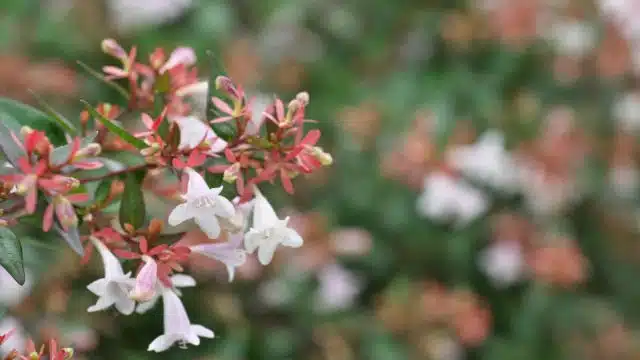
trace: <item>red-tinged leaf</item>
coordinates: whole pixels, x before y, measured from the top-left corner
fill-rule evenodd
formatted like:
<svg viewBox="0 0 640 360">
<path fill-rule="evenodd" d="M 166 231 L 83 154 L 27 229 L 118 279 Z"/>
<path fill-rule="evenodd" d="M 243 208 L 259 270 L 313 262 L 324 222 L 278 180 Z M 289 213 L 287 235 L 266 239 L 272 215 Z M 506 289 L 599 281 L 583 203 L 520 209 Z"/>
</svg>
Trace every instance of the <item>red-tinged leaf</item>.
<svg viewBox="0 0 640 360">
<path fill-rule="evenodd" d="M 233 111 L 231 107 L 225 102 L 219 98 L 217 97 L 212 97 L 212 101 L 213 103 L 216 107 L 217 108 L 224 113 L 231 115 L 233 114 Z M 232 117 L 228 118 L 231 119 L 231 118 Z"/>
<path fill-rule="evenodd" d="M 309 131 L 300 142 L 299 145 L 308 145 L 312 146 L 315 145 L 320 138 L 321 136 L 321 131 L 317 129 L 316 129 Z"/>
<path fill-rule="evenodd" d="M 79 161 L 73 163 L 73 166 L 79 169 L 86 170 L 94 170 L 102 168 L 104 165 L 102 162 L 98 161 Z"/>
<path fill-rule="evenodd" d="M 53 224 L 53 215 L 54 207 L 52 203 L 51 203 L 49 204 L 48 204 L 43 215 L 42 225 L 43 227 L 42 228 L 44 232 L 48 232 L 51 228 Z"/>
<path fill-rule="evenodd" d="M 142 237 L 142 238 L 139 243 L 139 246 L 141 253 L 146 254 L 148 251 L 148 242 L 146 238 L 147 237 Z"/>
<path fill-rule="evenodd" d="M 284 119 L 285 115 L 284 112 L 284 106 L 283 102 L 279 99 L 276 99 L 275 102 L 275 107 L 277 120 L 281 120 Z"/>
<path fill-rule="evenodd" d="M 91 246 L 85 246 L 84 249 L 84 254 L 81 260 L 81 265 L 86 265 L 90 261 L 93 251 L 93 247 Z"/>
<path fill-rule="evenodd" d="M 294 188 L 291 180 L 284 169 L 283 168 L 280 172 L 280 177 L 283 187 L 287 193 L 292 194 L 294 194 Z"/>
<path fill-rule="evenodd" d="M 131 259 L 136 259 L 140 258 L 140 255 L 136 253 L 127 250 L 119 249 L 113 249 L 113 253 L 118 257 L 124 259 L 133 260 Z"/>
<path fill-rule="evenodd" d="M 224 153 L 225 156 L 227 160 L 228 161 L 232 163 L 236 162 L 237 160 L 236 156 L 233 153 L 230 148 L 225 148 Z"/>
<path fill-rule="evenodd" d="M 76 193 L 72 194 L 66 195 L 66 198 L 73 203 L 80 203 L 89 201 L 90 197 L 89 194 L 85 193 Z"/>
<path fill-rule="evenodd" d="M 168 249 L 168 245 L 166 244 L 161 244 L 157 246 L 156 246 L 150 250 L 147 254 L 150 256 L 154 256 L 159 254 Z"/>
<path fill-rule="evenodd" d="M 186 164 L 181 158 L 177 157 L 175 157 L 174 159 L 173 157 L 172 163 L 173 167 L 177 169 L 183 169 L 186 165 Z"/>
<path fill-rule="evenodd" d="M 147 129 L 152 129 L 154 125 L 154 122 L 150 115 L 147 114 L 142 112 L 141 119 L 143 123 Z"/>
<path fill-rule="evenodd" d="M 207 171 L 211 173 L 218 174 L 222 173 L 231 166 L 228 164 L 219 164 L 217 165 L 213 165 L 207 168 Z"/>
</svg>

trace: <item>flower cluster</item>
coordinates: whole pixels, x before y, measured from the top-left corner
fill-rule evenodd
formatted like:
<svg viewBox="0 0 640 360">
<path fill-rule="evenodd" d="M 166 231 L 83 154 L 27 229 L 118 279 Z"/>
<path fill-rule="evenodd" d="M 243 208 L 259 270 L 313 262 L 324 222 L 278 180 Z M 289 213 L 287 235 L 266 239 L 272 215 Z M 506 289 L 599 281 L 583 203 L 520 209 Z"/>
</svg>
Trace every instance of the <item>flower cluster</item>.
<svg viewBox="0 0 640 360">
<path fill-rule="evenodd" d="M 10 213 L 12 221 L 19 221 L 21 215 L 37 213 L 40 199 L 45 203 L 42 226 L 46 232 L 58 221 L 64 235 L 74 234 L 84 243 L 85 262 L 96 249 L 103 263 L 104 276 L 86 286 L 98 299 L 87 311 L 94 312 L 113 308 L 125 315 L 148 312 L 162 298 L 164 315 L 164 332 L 149 345 L 148 351 L 162 352 L 176 343 L 198 345 L 201 337 L 214 338 L 213 331 L 190 320 L 180 298 L 182 288 L 196 286 L 195 279 L 184 273 L 184 264 L 193 252 L 220 261 L 227 267 L 229 282 L 234 279 L 235 269 L 245 263 L 248 254 L 256 253 L 261 265 L 270 264 L 279 245 L 294 248 L 302 247 L 303 239 L 289 224 L 289 217 L 281 218 L 259 188 L 278 180 L 286 192 L 294 193 L 292 179 L 301 174 L 309 174 L 332 163 L 332 156 L 316 145 L 321 135 L 319 130 L 305 130 L 308 93 L 302 92 L 287 104 L 276 97 L 270 105 L 254 101 L 228 77 L 218 76 L 213 84 L 198 80 L 195 52 L 189 48 L 178 48 L 167 57 L 163 48 L 152 51 L 147 63 L 138 62 L 136 47 L 127 52 L 113 39 L 102 42 L 103 51 L 119 60 L 121 66 L 104 66 L 102 80 L 116 88 L 126 97 L 126 104 L 118 105 L 103 103 L 82 113 L 80 133 L 85 137 L 69 138 L 69 144 L 56 148 L 44 132 L 27 128 L 13 137 L 20 152 L 11 171 L 0 178 L 10 190 L 6 196 L 24 205 L 24 210 Z M 147 216 L 144 194 L 148 191 L 174 203 L 167 217 Z M 181 236 L 196 225 L 211 241 L 197 245 L 183 245 Z M 111 156 L 126 153 L 138 159 L 136 166 L 122 163 Z M 197 109 L 202 102 L 215 112 L 211 120 Z M 133 124 L 125 122 L 128 114 L 139 114 Z M 145 186 L 151 177 L 163 179 Z M 117 220 L 112 209 L 119 206 Z M 158 184 L 172 182 L 168 188 Z M 219 96 L 208 96 L 216 90 Z"/>
</svg>

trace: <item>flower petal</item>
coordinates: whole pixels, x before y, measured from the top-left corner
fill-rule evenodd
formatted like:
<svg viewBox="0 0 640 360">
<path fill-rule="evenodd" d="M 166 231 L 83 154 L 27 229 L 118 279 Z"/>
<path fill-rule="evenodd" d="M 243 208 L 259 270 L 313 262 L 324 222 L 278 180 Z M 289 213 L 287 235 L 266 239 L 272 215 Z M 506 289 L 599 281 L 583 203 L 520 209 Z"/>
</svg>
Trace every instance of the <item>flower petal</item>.
<svg viewBox="0 0 640 360">
<path fill-rule="evenodd" d="M 278 220 L 277 216 L 274 209 L 264 196 L 260 192 L 256 192 L 256 196 L 254 205 L 253 222 L 253 227 L 258 230 L 262 230 L 268 228 L 273 227 Z"/>
<path fill-rule="evenodd" d="M 216 202 L 216 206 L 214 208 L 215 215 L 225 218 L 232 218 L 235 214 L 235 208 L 230 200 L 222 196 L 217 196 Z"/>
<path fill-rule="evenodd" d="M 191 168 L 187 168 L 185 171 L 189 177 L 187 191 L 187 195 L 190 199 L 193 195 L 195 197 L 199 197 L 207 193 L 210 189 L 203 177 L 197 172 Z"/>
<path fill-rule="evenodd" d="M 169 215 L 168 220 L 169 225 L 176 226 L 193 217 L 189 212 L 187 204 L 183 203 L 184 204 L 180 204 L 173 209 Z"/>
<path fill-rule="evenodd" d="M 303 240 L 301 236 L 293 229 L 289 228 L 285 228 L 287 229 L 284 229 L 285 233 L 285 237 L 282 241 L 282 245 L 290 247 L 295 248 L 301 247 L 303 244 Z"/>
<path fill-rule="evenodd" d="M 209 238 L 214 239 L 220 235 L 221 229 L 218 221 L 215 216 L 210 212 L 197 213 L 194 219 L 196 223 L 200 228 Z"/>
<path fill-rule="evenodd" d="M 151 342 L 148 348 L 148 351 L 162 352 L 170 348 L 178 339 L 175 335 L 171 334 L 164 334 L 159 336 Z"/>
<path fill-rule="evenodd" d="M 197 336 L 209 338 L 214 338 L 214 332 L 211 330 L 201 325 L 195 324 L 191 326 L 191 331 L 193 331 Z"/>
<path fill-rule="evenodd" d="M 108 282 L 106 279 L 102 278 L 97 280 L 96 280 L 87 286 L 87 289 L 96 295 L 101 296 L 105 294 Z"/>
<path fill-rule="evenodd" d="M 176 287 L 192 287 L 196 285 L 196 282 L 194 278 L 188 275 L 181 274 L 177 274 L 170 277 L 173 286 Z"/>
<path fill-rule="evenodd" d="M 244 241 L 246 251 L 249 253 L 252 253 L 259 247 L 262 240 L 262 236 L 261 236 L 260 232 L 254 229 L 250 229 L 249 232 L 246 233 Z"/>
<path fill-rule="evenodd" d="M 115 300 L 113 297 L 109 296 L 109 294 L 105 294 L 105 296 L 103 296 L 99 297 L 96 303 L 88 308 L 86 312 L 95 312 L 104 310 L 108 308 L 112 305 L 114 304 Z"/>
<path fill-rule="evenodd" d="M 150 310 L 156 305 L 159 298 L 159 295 L 157 295 L 153 297 L 148 301 L 139 303 L 135 311 L 139 314 L 143 314 Z"/>
<path fill-rule="evenodd" d="M 263 265 L 268 265 L 272 261 L 277 245 L 277 243 L 273 241 L 264 241 L 258 249 L 258 258 L 259 262 Z"/>
</svg>

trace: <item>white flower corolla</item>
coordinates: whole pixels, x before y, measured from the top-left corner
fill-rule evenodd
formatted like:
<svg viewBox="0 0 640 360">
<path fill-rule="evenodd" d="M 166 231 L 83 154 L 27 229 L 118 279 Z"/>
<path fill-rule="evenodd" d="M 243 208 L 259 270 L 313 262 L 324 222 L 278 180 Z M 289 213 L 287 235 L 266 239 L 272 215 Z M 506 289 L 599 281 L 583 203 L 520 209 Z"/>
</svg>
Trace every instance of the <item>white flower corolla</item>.
<svg viewBox="0 0 640 360">
<path fill-rule="evenodd" d="M 438 221 L 445 221 L 454 220 L 459 227 L 467 224 L 482 214 L 488 209 L 489 203 L 489 199 L 485 194 L 461 180 L 441 172 L 435 172 L 430 174 L 425 178 L 423 192 L 419 197 L 417 203 L 417 210 L 423 216 Z"/>
<path fill-rule="evenodd" d="M 626 166 L 615 166 L 610 169 L 608 175 L 610 186 L 615 194 L 619 197 L 625 199 L 633 199 L 637 194 L 640 183 L 640 172 L 637 167 L 631 165 Z"/>
<path fill-rule="evenodd" d="M 193 0 L 148 0 L 142 1 L 120 0 L 108 0 L 107 5 L 110 12 L 109 17 L 119 31 L 124 32 L 129 32 L 143 28 L 150 28 L 172 21 L 180 16 L 193 5 Z"/>
<path fill-rule="evenodd" d="M 168 218 L 168 223 L 172 226 L 176 226 L 190 219 L 194 219 L 195 223 L 203 230 L 208 237 L 213 239 L 218 237 L 221 231 L 220 218 L 225 219 L 232 219 L 236 212 L 232 202 L 220 195 L 222 190 L 222 186 L 215 188 L 209 188 L 202 176 L 193 169 L 188 168 L 184 170 L 189 175 L 187 193 L 182 196 L 185 202 L 175 207 L 170 214 Z"/>
<path fill-rule="evenodd" d="M 4 335 L 10 332 L 10 334 L 0 346 L 0 354 L 3 358 L 15 349 L 21 351 L 26 348 L 28 336 L 21 322 L 17 318 L 6 315 L 0 319 L 0 335 Z"/>
<path fill-rule="evenodd" d="M 250 254 L 258 249 L 258 260 L 262 265 L 266 265 L 270 263 L 277 247 L 279 245 L 295 248 L 302 246 L 303 240 L 299 234 L 293 229 L 287 226 L 290 217 L 279 219 L 276 214 L 274 209 L 260 191 L 256 189 L 256 193 L 253 212 L 253 221 L 252 226 L 245 236 L 245 248 Z"/>
<path fill-rule="evenodd" d="M 634 92 L 630 92 L 617 99 L 613 106 L 613 116 L 619 128 L 623 131 L 632 132 L 636 132 L 640 131 L 640 93 Z"/>
<path fill-rule="evenodd" d="M 223 151 L 227 146 L 227 142 L 217 136 L 216 134 L 210 126 L 194 116 L 188 116 L 184 117 L 175 117 L 172 119 L 178 126 L 180 130 L 180 140 L 178 148 L 181 150 L 191 150 L 197 148 L 202 145 L 209 145 L 209 150 L 205 153 L 214 154 Z"/>
<path fill-rule="evenodd" d="M 173 288 L 173 290 L 178 296 L 182 295 L 180 288 L 187 287 L 193 287 L 197 284 L 194 278 L 188 275 L 180 274 L 175 274 L 170 277 L 171 284 Z M 160 297 L 164 286 L 159 282 L 161 281 L 156 281 L 155 288 L 155 292 L 153 296 L 147 301 L 139 303 L 136 309 L 136 313 L 142 314 L 145 313 L 151 309 L 156 305 L 157 301 Z"/>
<path fill-rule="evenodd" d="M 189 100 L 192 107 L 191 113 L 198 118 L 206 118 L 206 111 L 208 91 L 208 81 L 200 81 L 180 88 L 176 90 L 176 95 Z"/>
<path fill-rule="evenodd" d="M 507 287 L 522 279 L 525 269 L 525 261 L 522 246 L 516 241 L 497 241 L 492 244 L 481 253 L 479 260 L 480 267 L 494 285 L 495 286 L 501 288 Z"/>
<path fill-rule="evenodd" d="M 138 273 L 135 279 L 135 284 L 133 289 L 130 294 L 131 298 L 137 301 L 149 301 L 156 293 L 156 284 L 158 280 L 157 276 L 158 266 L 155 260 L 144 254 L 142 258 L 145 264 Z"/>
<path fill-rule="evenodd" d="M 92 312 L 104 310 L 114 305 L 117 310 L 125 315 L 129 315 L 134 311 L 135 305 L 135 301 L 129 297 L 129 295 L 134 286 L 135 280 L 131 278 L 131 273 L 124 273 L 119 261 L 111 251 L 99 240 L 91 236 L 90 239 L 100 254 L 104 265 L 104 277 L 93 282 L 87 286 L 90 291 L 99 297 L 96 303 L 87 309 L 88 312 Z"/>
<path fill-rule="evenodd" d="M 227 242 L 219 243 L 211 243 L 195 245 L 190 247 L 192 252 L 201 254 L 208 257 L 219 261 L 225 264 L 226 266 L 229 278 L 229 282 L 232 282 L 235 274 L 235 268 L 244 264 L 246 260 L 246 251 L 242 248 L 243 238 L 242 232 L 237 234 L 231 234 L 230 238 Z"/>
<path fill-rule="evenodd" d="M 25 268 L 25 282 L 22 286 L 18 284 L 8 272 L 0 265 L 0 305 L 7 307 L 12 307 L 21 303 L 24 298 L 29 295 L 33 286 L 33 274 L 29 268 Z"/>
<path fill-rule="evenodd" d="M 549 27 L 549 32 L 548 36 L 550 40 L 555 46 L 558 51 L 563 54 L 574 57 L 583 57 L 595 47 L 597 35 L 596 29 L 588 23 L 584 21 L 566 19 L 562 19 Z"/>
<path fill-rule="evenodd" d="M 180 65 L 191 66 L 195 64 L 197 59 L 195 53 L 193 49 L 189 47 L 179 47 L 174 50 L 171 54 L 169 58 L 165 63 L 159 70 L 159 73 L 162 74 Z"/>
<path fill-rule="evenodd" d="M 164 333 L 152 341 L 148 347 L 148 351 L 162 352 L 170 348 L 173 344 L 177 343 L 184 347 L 188 343 L 196 346 L 200 344 L 200 337 L 213 338 L 215 334 L 211 330 L 201 325 L 191 324 L 188 315 L 184 306 L 178 295 L 170 288 L 163 287 L 162 291 L 163 305 L 163 311 Z"/>
<path fill-rule="evenodd" d="M 497 189 L 503 190 L 511 192 L 517 188 L 519 180 L 515 162 L 509 153 L 505 150 L 504 143 L 504 138 L 502 134 L 496 131 L 488 131 L 481 136 L 476 143 L 470 145 L 457 147 L 451 150 L 447 156 L 447 162 L 454 168 L 460 171 L 467 176 L 482 182 Z"/>
<path fill-rule="evenodd" d="M 316 294 L 315 302 L 315 306 L 318 311 L 333 311 L 345 309 L 352 306 L 362 287 L 361 280 L 352 273 L 336 263 L 332 263 L 325 266 L 320 270 L 318 275 L 319 283 L 319 287 Z"/>
</svg>

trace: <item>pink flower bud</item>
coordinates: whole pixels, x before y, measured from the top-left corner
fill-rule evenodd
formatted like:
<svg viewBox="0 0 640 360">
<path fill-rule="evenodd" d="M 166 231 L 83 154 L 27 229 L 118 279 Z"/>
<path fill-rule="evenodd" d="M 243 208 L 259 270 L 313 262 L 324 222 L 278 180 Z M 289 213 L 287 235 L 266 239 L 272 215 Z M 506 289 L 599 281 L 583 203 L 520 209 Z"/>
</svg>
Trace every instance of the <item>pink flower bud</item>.
<svg viewBox="0 0 640 360">
<path fill-rule="evenodd" d="M 310 98 L 309 99 L 309 94 L 306 92 L 301 92 L 296 95 L 296 100 L 299 102 L 300 106 L 305 107 L 308 105 Z"/>
<path fill-rule="evenodd" d="M 218 76 L 215 81 L 216 88 L 223 91 L 236 100 L 242 98 L 240 93 L 233 83 L 231 79 L 225 76 Z"/>
<path fill-rule="evenodd" d="M 79 150 L 76 154 L 74 158 L 76 159 L 84 157 L 93 157 L 99 155 L 101 152 L 101 145 L 97 143 L 91 143 L 86 146 L 86 147 Z"/>
<path fill-rule="evenodd" d="M 151 300 L 155 294 L 156 290 L 157 274 L 157 263 L 150 257 L 145 255 L 143 258 L 145 265 L 141 269 L 136 277 L 134 289 L 131 291 L 130 296 L 133 300 L 145 302 Z"/>
<path fill-rule="evenodd" d="M 175 67 L 180 65 L 189 66 L 195 64 L 197 58 L 192 48 L 185 47 L 181 47 L 174 50 L 165 64 L 161 67 L 159 71 L 161 74 Z"/>
<path fill-rule="evenodd" d="M 160 69 L 166 61 L 165 51 L 161 48 L 157 48 L 149 57 L 149 62 L 153 69 Z"/>
<path fill-rule="evenodd" d="M 77 216 L 72 204 L 66 197 L 62 196 L 56 196 L 54 199 L 54 205 L 56 216 L 62 225 L 63 229 L 68 230 L 68 228 L 77 226 L 78 221 Z"/>
<path fill-rule="evenodd" d="M 123 48 L 113 39 L 104 39 L 101 44 L 102 51 L 107 54 L 112 56 L 124 62 L 125 62 L 127 58 L 127 54 Z"/>
</svg>

